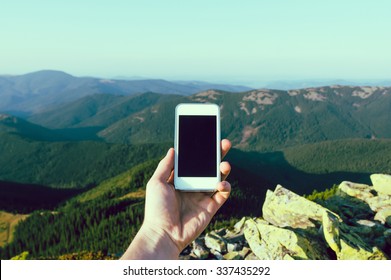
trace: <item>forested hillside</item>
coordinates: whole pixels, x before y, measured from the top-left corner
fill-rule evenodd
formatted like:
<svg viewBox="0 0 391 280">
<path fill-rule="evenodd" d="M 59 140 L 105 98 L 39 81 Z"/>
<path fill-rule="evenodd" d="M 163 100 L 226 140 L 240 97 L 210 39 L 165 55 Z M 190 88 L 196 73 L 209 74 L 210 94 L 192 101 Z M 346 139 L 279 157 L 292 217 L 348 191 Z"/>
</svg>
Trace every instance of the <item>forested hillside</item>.
<svg viewBox="0 0 391 280">
<path fill-rule="evenodd" d="M 58 188 L 82 188 L 88 186 L 95 185 L 106 179 L 116 175 L 130 168 L 135 165 L 159 156 L 163 154 L 170 144 L 165 143 L 155 144 L 140 144 L 136 145 L 120 144 L 112 144 L 101 142 L 88 141 L 74 142 L 58 142 L 32 141 L 13 135 L 0 133 L 0 164 L 2 167 L 0 170 L 0 179 L 6 181 L 12 181 L 26 183 L 33 183 L 46 185 Z"/>
</svg>

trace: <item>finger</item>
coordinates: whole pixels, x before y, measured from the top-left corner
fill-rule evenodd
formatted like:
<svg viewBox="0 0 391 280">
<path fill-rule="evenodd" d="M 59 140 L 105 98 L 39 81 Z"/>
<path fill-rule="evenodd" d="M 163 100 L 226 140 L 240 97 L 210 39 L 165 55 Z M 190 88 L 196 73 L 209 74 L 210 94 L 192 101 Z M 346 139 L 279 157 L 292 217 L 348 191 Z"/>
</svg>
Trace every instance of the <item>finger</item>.
<svg viewBox="0 0 391 280">
<path fill-rule="evenodd" d="M 174 183 L 174 170 L 172 170 L 170 175 L 168 179 L 167 178 L 167 182 L 173 185 Z"/>
<path fill-rule="evenodd" d="M 170 148 L 167 153 L 165 157 L 160 161 L 152 177 L 152 178 L 160 180 L 165 182 L 170 178 L 172 171 L 174 167 L 174 149 Z"/>
<path fill-rule="evenodd" d="M 219 208 L 223 205 L 228 198 L 230 194 L 231 190 L 231 186 L 228 181 L 225 181 L 218 183 L 215 194 L 212 197 L 213 202 L 214 202 L 211 210 L 215 213 L 216 213 Z"/>
<path fill-rule="evenodd" d="M 223 159 L 230 149 L 232 145 L 230 141 L 227 139 L 223 139 L 221 142 L 221 158 Z"/>
<path fill-rule="evenodd" d="M 231 168 L 230 164 L 229 163 L 224 161 L 220 163 L 221 180 L 221 181 L 225 181 L 229 174 L 230 174 Z"/>
</svg>

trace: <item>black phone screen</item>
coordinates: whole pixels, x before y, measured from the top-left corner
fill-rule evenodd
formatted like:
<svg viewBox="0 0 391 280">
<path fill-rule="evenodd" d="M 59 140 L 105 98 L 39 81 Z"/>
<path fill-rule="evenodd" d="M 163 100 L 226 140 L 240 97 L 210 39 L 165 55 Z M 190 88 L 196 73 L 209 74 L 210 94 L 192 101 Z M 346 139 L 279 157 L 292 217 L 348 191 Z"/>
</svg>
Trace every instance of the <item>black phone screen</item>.
<svg viewBox="0 0 391 280">
<path fill-rule="evenodd" d="M 216 139 L 217 135 L 216 126 L 216 116 L 202 115 L 204 116 L 194 115 L 181 115 L 179 118 L 179 133 L 178 170 L 178 177 L 215 177 L 217 173 L 217 167 L 216 163 L 217 157 L 217 150 Z"/>
</svg>

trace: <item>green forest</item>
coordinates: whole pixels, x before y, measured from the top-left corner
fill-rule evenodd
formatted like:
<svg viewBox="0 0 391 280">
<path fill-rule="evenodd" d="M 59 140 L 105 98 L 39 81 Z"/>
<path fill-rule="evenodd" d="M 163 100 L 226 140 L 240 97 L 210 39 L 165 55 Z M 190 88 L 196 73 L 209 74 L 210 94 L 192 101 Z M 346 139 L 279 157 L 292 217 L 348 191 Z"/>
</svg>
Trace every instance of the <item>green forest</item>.
<svg viewBox="0 0 391 280">
<path fill-rule="evenodd" d="M 160 158 L 158 157 L 133 166 L 126 171 L 108 179 L 96 180 L 98 184 L 83 188 L 61 189 L 42 186 L 2 182 L 0 186 L 2 191 L 1 210 L 17 213 L 31 213 L 29 217 L 17 226 L 11 243 L 1 248 L 1 259 L 8 259 L 27 251 L 29 259 L 47 259 L 70 258 L 70 254 L 76 254 L 71 258 L 77 258 L 79 253 L 84 252 L 83 258 L 118 258 L 124 251 L 142 223 L 144 207 L 144 195 L 132 197 L 128 194 L 142 193 Z M 277 170 L 284 169 L 286 178 L 296 177 L 296 183 L 313 181 L 314 183 L 324 181 L 325 175 L 320 174 L 316 175 L 314 171 L 326 174 L 321 161 L 311 165 L 311 150 L 316 146 L 303 146 L 275 153 L 260 153 L 248 152 L 232 149 L 227 159 L 232 165 L 232 172 L 228 180 L 232 183 L 232 193 L 229 199 L 212 221 L 207 231 L 224 226 L 232 225 L 243 216 L 260 216 L 263 210 L 259 208 L 263 201 L 266 189 L 274 189 L 277 180 L 281 182 L 284 178 L 278 178 Z M 335 173 L 335 181 L 351 174 L 364 177 L 367 173 L 358 171 L 375 169 L 387 172 L 389 158 L 379 157 L 379 153 L 386 153 L 391 148 L 391 141 L 354 140 L 323 143 L 317 146 L 318 153 L 324 156 L 324 166 L 328 163 L 333 155 L 335 160 L 339 159 L 339 165 L 352 172 Z M 322 192 L 334 184 L 323 185 L 305 189 L 300 188 L 296 191 L 310 195 L 309 199 L 325 199 L 330 191 Z M 352 164 L 350 154 L 355 155 L 358 151 L 368 165 Z M 141 144 L 139 152 L 134 145 L 135 155 L 142 154 L 146 147 Z M 338 158 L 334 151 L 344 151 L 346 156 Z M 306 172 L 306 165 L 301 165 L 300 162 L 307 162 L 311 173 Z M 289 164 L 287 159 L 302 169 L 298 170 Z M 319 170 L 314 170 L 314 166 L 319 166 Z M 104 172 L 104 168 L 96 171 Z M 242 160 L 246 161 L 247 165 L 243 164 Z M 244 168 L 249 165 L 253 168 Z M 364 145 L 366 150 L 362 150 Z"/>
<path fill-rule="evenodd" d="M 13 242 L 0 249 L 1 258 L 5 260 L 28 251 L 28 258 L 35 259 L 56 259 L 67 258 L 68 254 L 83 252 L 90 252 L 82 258 L 98 256 L 96 254 L 105 258 L 119 258 L 137 232 L 143 220 L 144 204 L 144 198 L 126 198 L 126 195 L 140 189 L 144 189 L 157 164 L 157 161 L 151 161 L 139 165 L 127 172 L 104 182 L 100 185 L 70 199 L 49 211 L 44 209 L 36 210 L 23 222 L 18 225 L 14 234 Z M 231 199 L 213 220 L 207 230 L 215 229 L 227 225 L 232 225 L 242 216 L 249 212 L 249 200 L 236 188 Z M 25 208 L 13 210 L 19 212 Z"/>
<path fill-rule="evenodd" d="M 0 177 L 4 181 L 8 181 L 39 184 L 57 188 L 83 188 L 99 184 L 102 180 L 107 179 L 127 170 L 136 165 L 151 159 L 159 157 L 170 145 L 169 143 L 149 144 L 139 144 L 135 145 L 127 144 L 116 144 L 93 141 L 61 142 L 34 141 L 20 137 L 16 135 L 0 134 L 0 167 Z"/>
<path fill-rule="evenodd" d="M 19 254 L 24 251 L 28 251 L 31 258 L 37 258 L 54 259 L 64 254 L 72 252 L 79 252 L 84 250 L 93 252 L 102 251 L 105 255 L 120 254 L 127 246 L 126 240 L 131 240 L 135 235 L 142 221 L 143 207 L 143 201 L 129 200 L 118 201 L 108 200 L 105 196 L 100 199 L 81 204 L 77 203 L 70 203 L 67 208 L 63 208 L 58 211 L 39 211 L 35 212 L 24 222 L 19 225 L 14 235 L 13 242 L 2 249 L 2 259 L 6 259 Z"/>
</svg>

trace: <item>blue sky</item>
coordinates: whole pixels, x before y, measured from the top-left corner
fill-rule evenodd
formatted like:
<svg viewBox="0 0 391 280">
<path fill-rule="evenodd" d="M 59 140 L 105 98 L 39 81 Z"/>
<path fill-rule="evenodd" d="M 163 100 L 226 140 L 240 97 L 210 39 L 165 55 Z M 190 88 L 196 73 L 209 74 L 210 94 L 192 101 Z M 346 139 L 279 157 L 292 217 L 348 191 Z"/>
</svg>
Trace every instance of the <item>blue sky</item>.
<svg viewBox="0 0 391 280">
<path fill-rule="evenodd" d="M 391 1 L 330 0 L 326 1 L 288 0 L 244 0 L 238 1 L 208 0 L 187 1 L 169 0 L 162 1 L 140 0 L 100 0 L 66 0 L 6 0 L 1 2 L 0 17 L 0 74 L 21 74 L 42 69 L 53 69 L 62 70 L 77 76 L 99 76 L 103 77 L 126 76 L 136 76 L 171 79 L 194 79 L 216 81 L 299 79 L 390 79 L 391 69 L 391 16 Z"/>
</svg>

